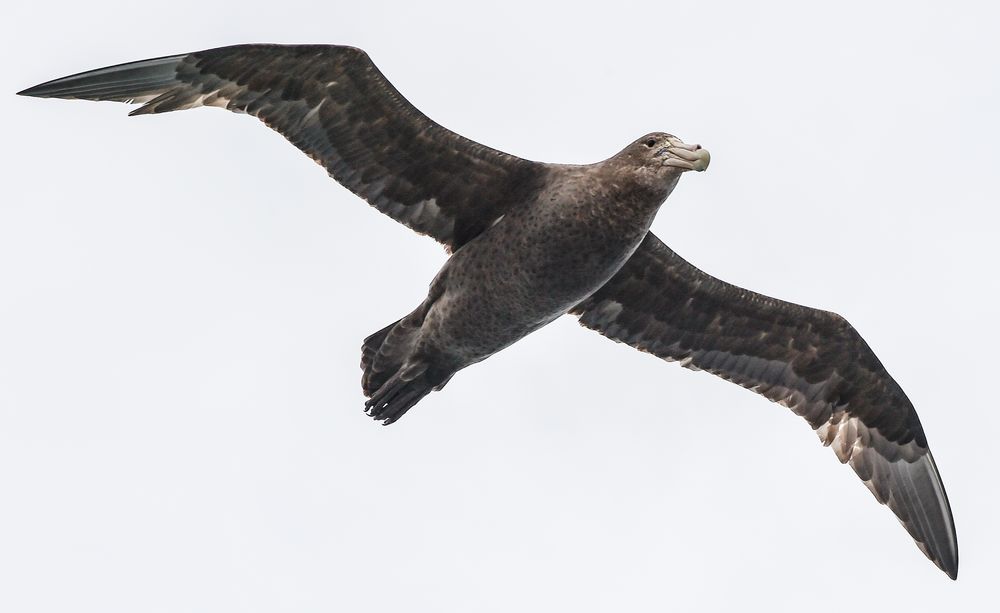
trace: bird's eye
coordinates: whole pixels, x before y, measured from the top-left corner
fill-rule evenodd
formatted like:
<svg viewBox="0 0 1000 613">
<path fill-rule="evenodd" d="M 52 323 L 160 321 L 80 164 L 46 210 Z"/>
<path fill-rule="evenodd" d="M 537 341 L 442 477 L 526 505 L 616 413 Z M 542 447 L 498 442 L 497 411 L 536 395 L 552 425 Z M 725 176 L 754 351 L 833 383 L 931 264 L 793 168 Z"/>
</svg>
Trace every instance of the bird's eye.
<svg viewBox="0 0 1000 613">
<path fill-rule="evenodd" d="M 655 139 L 648 139 L 644 144 L 645 146 L 650 148 L 654 146 L 656 143 Z"/>
</svg>

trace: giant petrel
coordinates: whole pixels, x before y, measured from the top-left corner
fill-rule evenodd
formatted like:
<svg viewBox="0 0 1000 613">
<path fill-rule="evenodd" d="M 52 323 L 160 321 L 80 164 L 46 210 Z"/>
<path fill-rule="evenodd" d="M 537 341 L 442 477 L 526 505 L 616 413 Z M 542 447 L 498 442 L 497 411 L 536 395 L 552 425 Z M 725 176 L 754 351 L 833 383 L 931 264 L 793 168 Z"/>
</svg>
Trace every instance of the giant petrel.
<svg viewBox="0 0 1000 613">
<path fill-rule="evenodd" d="M 214 106 L 256 116 L 328 170 L 331 176 L 386 215 L 443 243 L 452 255 L 433 280 L 426 298 L 414 311 L 365 339 L 362 350 L 363 386 L 368 414 L 389 425 L 433 390 L 440 390 L 458 370 L 484 359 L 566 313 L 609 338 L 695 370 L 705 370 L 781 403 L 806 419 L 824 443 L 854 469 L 880 502 L 890 507 L 926 555 L 953 579 L 958 575 L 957 539 L 948 499 L 914 407 L 857 331 L 839 315 L 774 299 L 723 282 L 690 265 L 649 231 L 650 223 L 684 171 L 708 167 L 708 151 L 660 131 L 643 136 L 607 160 L 585 166 L 533 162 L 480 145 L 438 125 L 412 106 L 386 79 L 362 50 L 345 46 L 241 45 L 123 64 L 58 79 L 20 92 L 28 96 L 144 103 L 132 115 Z"/>
</svg>

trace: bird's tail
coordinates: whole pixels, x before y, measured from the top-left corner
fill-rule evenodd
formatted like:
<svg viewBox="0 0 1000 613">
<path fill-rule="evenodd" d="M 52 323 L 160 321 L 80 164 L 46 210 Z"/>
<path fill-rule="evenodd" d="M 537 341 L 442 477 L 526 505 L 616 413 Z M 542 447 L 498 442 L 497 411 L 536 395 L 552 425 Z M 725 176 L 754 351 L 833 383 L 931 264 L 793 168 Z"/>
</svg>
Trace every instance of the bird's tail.
<svg viewBox="0 0 1000 613">
<path fill-rule="evenodd" d="M 371 335 L 363 341 L 361 365 L 363 371 L 362 384 L 363 392 L 369 399 L 365 405 L 366 413 L 386 425 L 393 423 L 431 391 L 441 388 L 449 377 L 436 376 L 437 370 L 428 359 L 412 355 L 422 321 L 419 311 L 396 322 Z"/>
<path fill-rule="evenodd" d="M 398 320 L 364 339 L 362 347 L 361 367 L 363 371 L 362 382 L 362 388 L 365 395 L 369 398 L 392 374 L 386 374 L 386 362 L 391 361 L 393 354 L 401 354 L 405 355 L 406 351 L 392 350 L 401 340 L 405 341 L 406 349 L 410 348 L 409 338 L 399 338 L 406 335 L 396 334 L 393 342 L 386 346 L 386 341 L 391 334 L 403 320 Z M 378 368 L 375 367 L 378 361 Z"/>
</svg>

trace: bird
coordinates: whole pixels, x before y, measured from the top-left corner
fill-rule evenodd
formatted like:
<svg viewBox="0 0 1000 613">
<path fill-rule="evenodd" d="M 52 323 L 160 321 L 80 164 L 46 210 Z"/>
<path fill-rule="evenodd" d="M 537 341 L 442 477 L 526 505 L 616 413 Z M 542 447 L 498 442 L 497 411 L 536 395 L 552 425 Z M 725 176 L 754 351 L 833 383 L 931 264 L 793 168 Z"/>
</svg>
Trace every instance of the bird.
<svg viewBox="0 0 1000 613">
<path fill-rule="evenodd" d="M 430 392 L 441 390 L 458 371 L 485 359 L 567 313 L 605 337 L 690 369 L 705 371 L 757 393 L 803 417 L 821 439 L 896 516 L 924 554 L 953 580 L 958 574 L 958 544 L 951 506 L 914 406 L 856 329 L 838 314 L 761 295 L 717 279 L 686 261 L 649 230 L 655 215 L 685 172 L 707 170 L 711 157 L 706 149 L 665 132 L 649 132 L 604 161 L 581 165 L 534 162 L 481 145 L 434 122 L 405 99 L 362 50 L 352 46 L 244 44 L 126 63 L 52 80 L 17 93 L 25 96 L 139 103 L 130 115 L 155 114 L 198 107 L 218 107 L 257 117 L 326 169 L 335 180 L 387 216 L 443 244 L 450 256 L 430 284 L 427 296 L 414 310 L 363 340 L 361 363 L 366 413 L 386 425 L 396 422 Z"/>
</svg>

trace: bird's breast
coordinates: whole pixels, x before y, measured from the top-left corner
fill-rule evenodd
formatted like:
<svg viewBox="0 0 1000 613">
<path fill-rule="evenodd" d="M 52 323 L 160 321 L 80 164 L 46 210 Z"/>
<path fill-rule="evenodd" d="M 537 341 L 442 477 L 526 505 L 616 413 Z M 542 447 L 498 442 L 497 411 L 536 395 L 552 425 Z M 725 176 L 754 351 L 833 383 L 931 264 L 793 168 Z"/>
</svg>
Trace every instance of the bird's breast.
<svg viewBox="0 0 1000 613">
<path fill-rule="evenodd" d="M 629 258 L 648 231 L 653 215 L 638 218 L 616 214 L 605 206 L 549 202 L 512 212 L 469 246 L 469 268 L 481 270 L 484 277 L 490 277 L 490 287 L 502 287 L 505 296 L 511 296 L 522 302 L 536 305 L 541 309 L 568 309 L 603 285 Z"/>
</svg>

